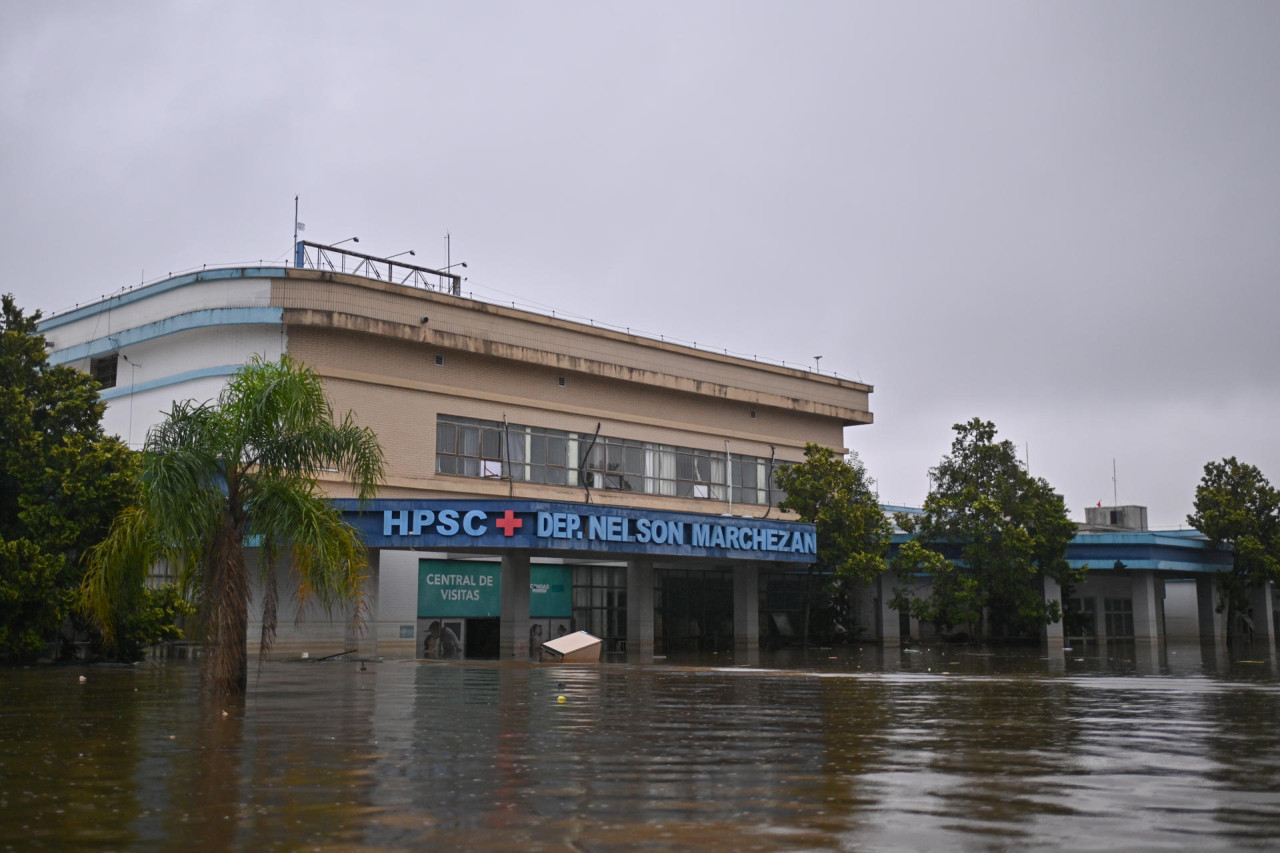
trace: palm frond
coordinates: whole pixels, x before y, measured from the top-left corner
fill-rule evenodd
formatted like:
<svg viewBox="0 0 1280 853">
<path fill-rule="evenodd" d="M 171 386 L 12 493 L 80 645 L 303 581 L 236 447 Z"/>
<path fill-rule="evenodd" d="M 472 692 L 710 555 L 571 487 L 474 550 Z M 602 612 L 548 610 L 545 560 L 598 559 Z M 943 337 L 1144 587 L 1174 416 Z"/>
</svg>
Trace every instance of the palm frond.
<svg viewBox="0 0 1280 853">
<path fill-rule="evenodd" d="M 134 506 L 126 509 L 114 520 L 106 538 L 88 550 L 85 556 L 86 572 L 78 592 L 79 607 L 99 629 L 109 645 L 117 641 L 117 615 L 122 601 L 131 600 L 141 588 L 159 553 L 156 541 L 151 534 L 151 518 L 142 506 Z"/>
<path fill-rule="evenodd" d="M 291 562 L 298 579 L 300 602 L 313 598 L 330 613 L 335 606 L 355 601 L 361 596 L 367 563 L 366 551 L 356 532 L 312 485 L 294 480 L 277 479 L 259 481 L 253 499 L 251 532 L 280 541 Z"/>
</svg>

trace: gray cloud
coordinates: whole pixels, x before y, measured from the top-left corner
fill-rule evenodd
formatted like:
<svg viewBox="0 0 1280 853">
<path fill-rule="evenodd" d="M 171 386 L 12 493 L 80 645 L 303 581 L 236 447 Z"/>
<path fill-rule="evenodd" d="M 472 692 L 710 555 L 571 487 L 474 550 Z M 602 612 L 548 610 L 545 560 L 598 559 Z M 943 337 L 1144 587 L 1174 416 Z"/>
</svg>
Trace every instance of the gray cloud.
<svg viewBox="0 0 1280 853">
<path fill-rule="evenodd" d="M 289 253 L 293 196 L 301 193 L 308 238 L 332 241 L 356 234 L 374 254 L 414 248 L 425 263 L 443 263 L 446 229 L 477 293 L 802 365 L 822 354 L 822 368 L 874 383 L 877 425 L 848 432 L 889 500 L 918 503 L 955 422 L 979 414 L 1030 453 L 1032 467 L 1062 490 L 1074 510 L 1111 497 L 1111 458 L 1118 460 L 1120 500 L 1150 505 L 1153 522 L 1179 523 L 1205 460 L 1235 453 L 1280 480 L 1280 452 L 1271 434 L 1280 399 L 1277 364 L 1280 102 L 1274 95 L 1280 8 L 1268 3 L 676 4 L 185 4 L 172 6 L 0 5 L 0 185 L 5 285 L 25 305 L 54 311 L 136 282 L 203 264 L 282 259 Z"/>
</svg>

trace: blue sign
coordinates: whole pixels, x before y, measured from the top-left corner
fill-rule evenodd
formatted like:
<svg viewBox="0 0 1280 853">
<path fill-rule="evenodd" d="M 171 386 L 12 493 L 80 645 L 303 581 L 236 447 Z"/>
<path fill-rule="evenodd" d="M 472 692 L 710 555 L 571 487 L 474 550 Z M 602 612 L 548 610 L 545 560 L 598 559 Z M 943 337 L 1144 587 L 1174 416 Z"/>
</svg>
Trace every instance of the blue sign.
<svg viewBox="0 0 1280 853">
<path fill-rule="evenodd" d="M 645 556 L 673 556 L 810 563 L 815 559 L 817 544 L 815 526 L 806 523 L 543 501 L 497 500 L 373 500 L 361 511 L 356 500 L 340 499 L 333 501 L 370 547 L 490 551 L 515 550 Z"/>
</svg>

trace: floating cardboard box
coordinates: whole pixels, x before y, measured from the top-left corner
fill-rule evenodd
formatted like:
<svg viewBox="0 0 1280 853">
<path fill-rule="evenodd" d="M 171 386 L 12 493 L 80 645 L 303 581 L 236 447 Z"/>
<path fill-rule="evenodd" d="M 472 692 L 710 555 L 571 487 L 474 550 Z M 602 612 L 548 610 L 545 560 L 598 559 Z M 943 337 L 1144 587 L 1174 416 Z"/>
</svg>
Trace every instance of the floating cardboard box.
<svg viewBox="0 0 1280 853">
<path fill-rule="evenodd" d="M 563 663 L 582 663 L 599 662 L 601 653 L 602 640 L 583 630 L 542 643 L 542 659 Z"/>
</svg>

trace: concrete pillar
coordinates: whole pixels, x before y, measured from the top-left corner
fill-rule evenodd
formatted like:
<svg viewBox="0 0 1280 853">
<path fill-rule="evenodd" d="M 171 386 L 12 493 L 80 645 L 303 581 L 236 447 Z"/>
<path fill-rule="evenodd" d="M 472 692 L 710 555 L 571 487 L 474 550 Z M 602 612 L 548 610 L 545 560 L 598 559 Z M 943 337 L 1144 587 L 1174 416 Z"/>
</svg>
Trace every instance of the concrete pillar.
<svg viewBox="0 0 1280 853">
<path fill-rule="evenodd" d="M 1269 654 L 1274 654 L 1276 647 L 1276 635 L 1274 615 L 1273 590 L 1273 582 L 1268 580 L 1250 590 L 1250 604 L 1251 612 L 1250 617 L 1253 623 L 1254 637 L 1254 642 L 1265 647 Z"/>
<path fill-rule="evenodd" d="M 1160 657 L 1161 643 L 1158 638 L 1137 638 L 1134 642 L 1134 662 L 1136 673 L 1143 676 L 1158 675 L 1162 673 L 1162 666 Z"/>
<path fill-rule="evenodd" d="M 1159 597 L 1161 588 L 1153 571 L 1135 570 L 1131 574 L 1132 603 L 1135 641 L 1146 640 L 1156 640 L 1160 639 L 1159 610 Z"/>
<path fill-rule="evenodd" d="M 654 654 L 654 570 L 652 560 L 635 559 L 627 563 L 627 627 L 626 648 L 628 661 L 648 663 L 652 662 Z"/>
<path fill-rule="evenodd" d="M 1227 640 L 1226 612 L 1217 612 L 1221 601 L 1221 596 L 1214 576 L 1196 578 L 1197 604 L 1200 640 L 1202 644 L 1209 643 L 1225 647 Z"/>
<path fill-rule="evenodd" d="M 892 646 L 896 647 L 901 645 L 901 639 L 899 624 L 899 612 L 888 605 L 893 596 L 893 583 L 887 571 L 876 580 L 876 612 L 877 620 L 876 633 L 882 644 L 886 647 Z"/>
<path fill-rule="evenodd" d="M 1064 646 L 1064 621 L 1062 617 L 1055 623 L 1047 624 L 1043 629 L 1042 638 L 1046 643 L 1051 654 L 1055 652 L 1060 654 Z M 1053 578 L 1048 576 L 1043 576 L 1043 593 L 1046 606 L 1057 602 L 1059 611 L 1063 613 L 1063 607 L 1060 584 Z"/>
<path fill-rule="evenodd" d="M 759 570 L 755 564 L 737 565 L 733 570 L 734 596 L 734 612 L 733 619 L 735 652 L 748 654 L 759 649 Z"/>
<path fill-rule="evenodd" d="M 529 658 L 530 602 L 530 564 L 528 555 L 520 553 L 503 554 L 501 561 L 500 582 L 500 638 L 499 655 L 502 660 L 512 659 L 523 660 Z"/>
<path fill-rule="evenodd" d="M 851 594 L 850 611 L 852 615 L 853 624 L 848 627 L 855 632 L 855 639 L 864 639 L 869 640 L 878 639 L 877 627 L 878 623 L 877 610 L 879 596 L 877 583 L 874 581 L 869 584 L 857 584 Z"/>
</svg>

